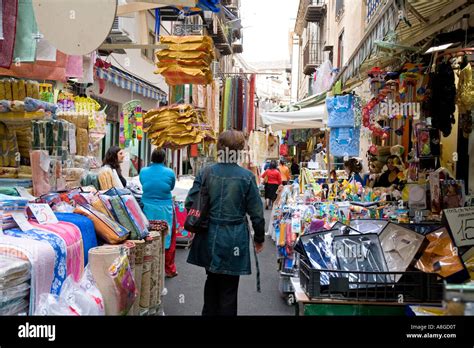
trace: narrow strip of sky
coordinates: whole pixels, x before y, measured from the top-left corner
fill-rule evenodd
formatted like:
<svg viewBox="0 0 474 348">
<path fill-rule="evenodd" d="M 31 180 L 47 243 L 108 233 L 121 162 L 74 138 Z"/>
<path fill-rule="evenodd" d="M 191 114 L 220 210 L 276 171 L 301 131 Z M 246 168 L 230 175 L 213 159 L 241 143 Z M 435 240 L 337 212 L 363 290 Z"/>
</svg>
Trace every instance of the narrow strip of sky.
<svg viewBox="0 0 474 348">
<path fill-rule="evenodd" d="M 241 13 L 243 29 L 243 40 L 244 48 L 243 57 L 248 62 L 274 61 L 289 60 L 288 35 L 294 26 L 294 22 L 298 11 L 299 0 L 241 0 Z"/>
</svg>

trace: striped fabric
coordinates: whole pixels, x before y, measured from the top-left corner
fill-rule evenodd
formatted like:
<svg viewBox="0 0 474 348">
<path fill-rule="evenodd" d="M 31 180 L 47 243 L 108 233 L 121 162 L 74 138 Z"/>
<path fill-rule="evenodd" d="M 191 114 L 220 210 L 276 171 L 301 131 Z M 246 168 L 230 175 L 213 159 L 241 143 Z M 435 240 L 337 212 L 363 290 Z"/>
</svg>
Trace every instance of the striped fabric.
<svg viewBox="0 0 474 348">
<path fill-rule="evenodd" d="M 103 69 L 97 68 L 96 71 L 96 77 L 100 79 L 104 79 L 114 84 L 119 87 L 133 92 L 144 96 L 148 98 L 166 102 L 167 98 L 166 93 L 162 91 L 158 88 L 151 86 L 136 78 L 130 75 L 125 73 L 118 69 L 112 66 L 108 71 Z"/>
</svg>

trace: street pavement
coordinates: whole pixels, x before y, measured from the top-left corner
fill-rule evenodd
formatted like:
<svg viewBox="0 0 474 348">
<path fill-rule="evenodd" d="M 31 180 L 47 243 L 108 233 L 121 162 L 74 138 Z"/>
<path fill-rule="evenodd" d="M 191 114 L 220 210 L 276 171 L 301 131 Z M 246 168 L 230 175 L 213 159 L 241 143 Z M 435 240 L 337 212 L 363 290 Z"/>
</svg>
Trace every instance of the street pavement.
<svg viewBox="0 0 474 348">
<path fill-rule="evenodd" d="M 252 252 L 252 275 L 240 277 L 238 308 L 238 315 L 248 316 L 257 315 L 271 315 L 275 316 L 288 315 L 294 315 L 294 307 L 287 305 L 279 290 L 279 276 L 277 261 L 277 253 L 275 244 L 271 238 L 267 235 L 264 250 L 258 255 L 261 280 L 261 293 L 256 292 L 256 279 L 255 264 Z M 178 248 L 176 254 L 176 261 L 178 276 L 170 279 L 166 279 L 167 294 L 163 298 L 163 311 L 166 316 L 201 315 L 203 303 L 203 292 L 206 275 L 204 269 L 187 263 L 186 260 L 189 250 Z M 268 227 L 270 211 L 265 211 L 266 227 Z"/>
</svg>

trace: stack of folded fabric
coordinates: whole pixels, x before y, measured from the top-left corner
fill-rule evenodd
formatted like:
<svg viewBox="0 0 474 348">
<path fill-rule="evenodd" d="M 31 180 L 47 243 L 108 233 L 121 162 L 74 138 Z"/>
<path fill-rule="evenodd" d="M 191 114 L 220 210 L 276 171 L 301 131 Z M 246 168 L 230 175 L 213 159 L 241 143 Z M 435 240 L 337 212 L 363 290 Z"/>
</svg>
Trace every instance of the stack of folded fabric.
<svg viewBox="0 0 474 348">
<path fill-rule="evenodd" d="M 202 142 L 204 140 L 215 141 L 216 137 L 214 132 L 208 124 L 205 115 L 195 109 L 190 105 L 184 104 L 163 107 L 155 110 L 151 110 L 144 115 L 144 131 L 147 132 L 152 144 L 158 147 L 168 146 L 171 147 L 181 147 Z"/>
<path fill-rule="evenodd" d="M 28 200 L 24 198 L 6 195 L 4 194 L 0 194 L 0 205 L 3 211 L 2 221 L 1 219 L 2 224 L 1 225 L 3 230 L 16 227 L 17 226 L 12 216 L 13 213 L 19 213 L 24 214 L 28 203 Z"/>
<path fill-rule="evenodd" d="M 211 62 L 215 59 L 213 42 L 211 38 L 207 36 L 162 36 L 159 43 L 168 45 L 167 49 L 159 51 L 156 55 L 158 59 L 156 74 L 160 74 L 164 76 L 168 85 L 180 85 L 187 84 L 206 85 L 212 83 L 213 79 L 213 75 L 210 68 Z"/>
<path fill-rule="evenodd" d="M 29 283 L 30 277 L 30 264 L 28 261 L 13 257 L 0 255 L 0 315 L 16 315 L 28 313 L 30 285 Z"/>
</svg>

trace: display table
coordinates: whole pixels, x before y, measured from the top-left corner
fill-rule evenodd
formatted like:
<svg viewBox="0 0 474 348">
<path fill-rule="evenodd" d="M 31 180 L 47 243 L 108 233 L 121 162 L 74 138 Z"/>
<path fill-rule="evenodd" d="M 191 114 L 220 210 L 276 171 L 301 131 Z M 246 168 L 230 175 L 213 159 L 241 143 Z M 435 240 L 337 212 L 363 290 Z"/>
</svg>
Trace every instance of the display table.
<svg viewBox="0 0 474 348">
<path fill-rule="evenodd" d="M 405 304 L 389 302 L 381 302 L 359 301 L 335 299 L 309 299 L 301 287 L 299 282 L 299 278 L 290 278 L 294 289 L 295 303 L 295 315 L 318 316 L 329 316 L 333 315 L 342 316 L 375 316 L 384 315 L 405 316 Z"/>
</svg>

